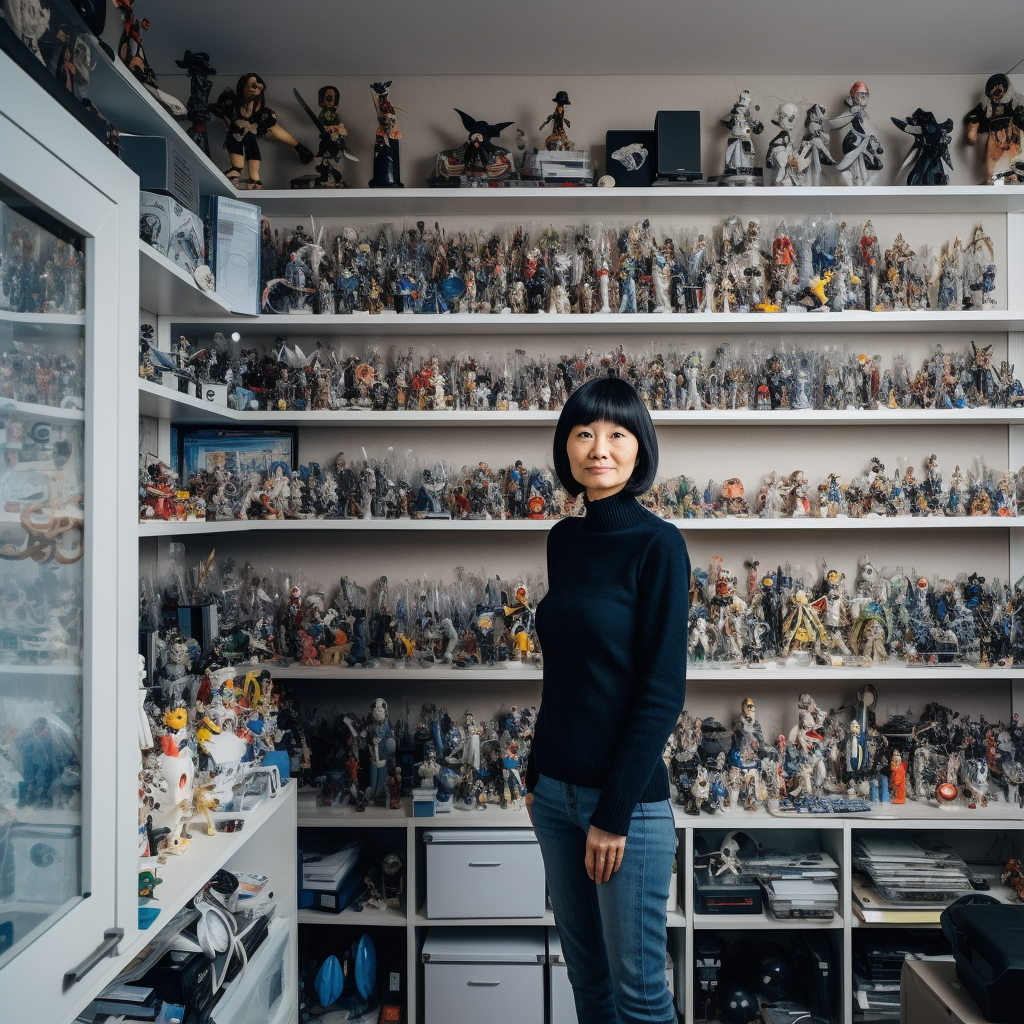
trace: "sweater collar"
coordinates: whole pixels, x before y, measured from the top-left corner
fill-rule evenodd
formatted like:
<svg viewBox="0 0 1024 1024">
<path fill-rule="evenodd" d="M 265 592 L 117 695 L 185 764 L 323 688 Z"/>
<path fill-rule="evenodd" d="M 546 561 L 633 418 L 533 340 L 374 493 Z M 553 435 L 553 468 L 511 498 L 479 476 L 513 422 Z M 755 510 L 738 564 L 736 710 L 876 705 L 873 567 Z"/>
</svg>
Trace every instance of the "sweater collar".
<svg viewBox="0 0 1024 1024">
<path fill-rule="evenodd" d="M 643 507 L 632 494 L 622 490 L 610 496 L 594 501 L 589 500 L 584 492 L 583 497 L 586 513 L 584 520 L 584 527 L 587 532 L 597 532 L 602 533 L 625 529 L 641 523 L 647 514 Z"/>
</svg>

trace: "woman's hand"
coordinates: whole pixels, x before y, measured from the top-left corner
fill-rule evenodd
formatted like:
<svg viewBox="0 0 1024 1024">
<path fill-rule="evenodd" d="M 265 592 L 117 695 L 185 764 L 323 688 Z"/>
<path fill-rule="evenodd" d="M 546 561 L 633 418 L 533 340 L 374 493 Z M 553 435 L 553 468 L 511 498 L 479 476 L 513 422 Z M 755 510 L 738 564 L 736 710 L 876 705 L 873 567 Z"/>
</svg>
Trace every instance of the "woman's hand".
<svg viewBox="0 0 1024 1024">
<path fill-rule="evenodd" d="M 588 876 L 597 884 L 609 881 L 613 873 L 617 871 L 621 865 L 626 843 L 626 837 L 607 832 L 591 825 L 587 837 L 585 860 L 585 866 Z"/>
<path fill-rule="evenodd" d="M 534 823 L 532 808 L 533 798 L 533 793 L 527 793 L 524 797 L 524 802 L 531 821 L 531 827 Z"/>
</svg>

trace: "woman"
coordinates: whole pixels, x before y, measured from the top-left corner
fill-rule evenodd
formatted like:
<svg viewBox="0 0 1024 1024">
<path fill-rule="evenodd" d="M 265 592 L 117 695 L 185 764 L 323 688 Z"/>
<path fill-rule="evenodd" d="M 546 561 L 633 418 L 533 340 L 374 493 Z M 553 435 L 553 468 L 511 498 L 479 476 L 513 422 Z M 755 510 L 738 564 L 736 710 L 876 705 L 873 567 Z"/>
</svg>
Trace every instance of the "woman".
<svg viewBox="0 0 1024 1024">
<path fill-rule="evenodd" d="M 585 492 L 586 516 L 562 519 L 550 532 L 547 551 L 549 591 L 537 608 L 537 626 L 544 652 L 544 688 L 526 780 L 528 807 L 541 848 L 553 907 L 580 1020 L 592 1024 L 676 1021 L 665 975 L 666 911 L 676 836 L 662 751 L 683 707 L 689 563 L 685 544 L 677 528 L 645 510 L 636 499 L 650 487 L 657 469 L 658 446 L 650 416 L 634 389 L 619 378 L 599 378 L 582 385 L 566 402 L 556 428 L 553 451 L 556 474 L 573 496 Z"/>
</svg>

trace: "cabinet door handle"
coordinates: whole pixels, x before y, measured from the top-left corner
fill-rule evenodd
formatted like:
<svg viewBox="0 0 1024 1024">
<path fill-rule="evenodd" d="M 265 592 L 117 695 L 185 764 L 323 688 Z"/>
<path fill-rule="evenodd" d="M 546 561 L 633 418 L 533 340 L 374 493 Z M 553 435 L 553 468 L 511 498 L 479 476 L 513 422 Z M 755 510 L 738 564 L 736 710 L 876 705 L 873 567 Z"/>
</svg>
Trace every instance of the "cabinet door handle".
<svg viewBox="0 0 1024 1024">
<path fill-rule="evenodd" d="M 500 867 L 503 862 L 469 862 L 468 867 Z"/>
<path fill-rule="evenodd" d="M 478 981 L 470 980 L 466 983 L 470 986 L 491 987 L 496 987 L 500 985 L 500 981 Z"/>
<path fill-rule="evenodd" d="M 63 985 L 66 990 L 79 981 L 88 973 L 103 959 L 115 954 L 117 945 L 124 938 L 124 928 L 111 928 L 104 931 L 104 940 L 90 956 L 76 967 L 64 974 Z"/>
</svg>

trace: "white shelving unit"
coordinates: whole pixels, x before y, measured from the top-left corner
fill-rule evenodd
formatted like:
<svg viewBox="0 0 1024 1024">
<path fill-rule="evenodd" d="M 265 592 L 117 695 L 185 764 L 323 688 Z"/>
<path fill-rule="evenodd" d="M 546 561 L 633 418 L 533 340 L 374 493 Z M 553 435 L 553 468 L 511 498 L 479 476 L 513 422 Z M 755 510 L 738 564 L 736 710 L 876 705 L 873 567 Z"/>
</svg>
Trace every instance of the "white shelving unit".
<svg viewBox="0 0 1024 1024">
<path fill-rule="evenodd" d="M 178 332 L 199 335 L 229 325 L 246 339 L 341 337 L 359 346 L 368 343 L 494 347 L 537 335 L 553 348 L 616 342 L 661 344 L 799 338 L 801 344 L 875 341 L 889 350 L 902 343 L 964 345 L 975 336 L 996 343 L 1020 369 L 1024 363 L 1024 187 L 915 189 L 895 186 L 864 189 L 598 189 L 262 191 L 251 196 L 267 218 L 293 223 L 309 214 L 329 224 L 415 221 L 420 216 L 476 223 L 643 219 L 679 224 L 733 214 L 781 219 L 829 213 L 849 219 L 910 217 L 997 222 L 1004 233 L 998 263 L 1007 298 L 1001 310 L 967 313 L 576 316 L 449 315 L 435 316 L 230 317 L 167 263 L 139 249 L 142 310 L 158 319 L 158 341 L 164 349 Z M 909 805 L 850 817 L 772 817 L 763 812 L 676 820 L 680 839 L 680 910 L 667 916 L 680 957 L 687 1007 L 693 1007 L 693 934 L 702 930 L 771 932 L 816 928 L 827 933 L 841 980 L 835 1020 L 848 1024 L 851 1016 L 852 978 L 851 842 L 858 830 L 938 831 L 954 842 L 976 834 L 1004 838 L 1020 855 L 1022 817 L 1003 803 L 980 812 Z M 367 523 L 139 524 L 141 559 L 149 565 L 171 537 L 185 542 L 189 550 L 247 551 L 245 532 L 255 528 L 261 556 L 289 559 L 326 575 L 341 568 L 368 581 L 384 565 L 394 576 L 438 572 L 438 566 L 497 554 L 540 562 L 548 523 L 505 524 Z M 1014 580 L 1024 572 L 1024 536 L 1017 520 L 695 521 L 681 522 L 697 566 L 720 544 L 735 567 L 752 543 L 766 546 L 770 563 L 787 549 L 850 563 L 869 543 L 893 563 L 933 556 L 924 572 L 981 569 Z M 690 888 L 697 835 L 729 829 L 784 836 L 833 852 L 842 869 L 839 916 L 827 925 L 720 919 L 694 913 Z M 1024 461 L 1024 416 L 1014 410 L 784 413 L 730 412 L 655 413 L 667 456 L 685 451 L 692 428 L 755 468 L 767 449 L 800 465 L 829 429 L 874 430 L 872 440 L 928 430 L 938 450 L 956 447 L 964 433 L 1000 441 L 986 456 L 1014 468 Z M 892 710 L 921 705 L 937 692 L 949 699 L 985 699 L 998 716 L 1024 707 L 1024 670 L 1020 669 L 910 668 L 889 665 L 881 668 L 694 669 L 687 701 L 703 714 L 707 700 L 721 717 L 751 691 L 773 726 L 783 724 L 795 694 L 808 687 L 839 705 L 866 680 L 892 690 Z M 426 434 L 489 444 L 499 435 L 510 455 L 518 445 L 539 454 L 557 417 L 551 413 L 238 413 L 144 382 L 137 384 L 138 414 L 155 419 L 164 458 L 171 424 L 218 423 L 300 427 L 300 449 L 396 435 L 404 445 Z M 417 820 L 406 805 L 398 812 L 315 807 L 302 795 L 296 823 L 302 829 L 350 829 L 384 834 L 405 849 L 409 906 L 406 914 L 299 914 L 299 924 L 405 931 L 408 1021 L 422 1024 L 418 952 L 428 920 L 421 914 L 422 829 L 450 827 L 529 827 L 523 812 L 459 813 Z M 348 705 L 385 691 L 394 703 L 444 700 L 493 705 L 503 684 L 536 702 L 541 694 L 538 670 L 339 670 L 296 666 L 274 672 L 276 677 Z M 167 135 L 189 146 L 183 132 L 118 64 L 97 86 L 96 103 L 126 130 Z M 202 191 L 235 196 L 212 161 L 197 155 Z M 851 430 L 834 454 L 857 473 L 857 435 Z"/>
</svg>

